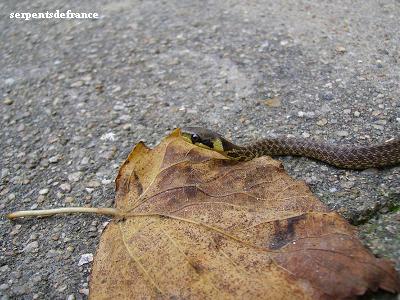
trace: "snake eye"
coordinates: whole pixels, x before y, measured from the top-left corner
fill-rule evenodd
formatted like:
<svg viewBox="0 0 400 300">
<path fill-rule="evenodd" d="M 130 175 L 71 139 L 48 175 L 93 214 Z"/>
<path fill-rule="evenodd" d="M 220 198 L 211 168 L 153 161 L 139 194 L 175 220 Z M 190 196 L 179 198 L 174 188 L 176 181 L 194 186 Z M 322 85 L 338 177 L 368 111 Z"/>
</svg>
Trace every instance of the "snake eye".
<svg viewBox="0 0 400 300">
<path fill-rule="evenodd" d="M 192 134 L 191 137 L 192 144 L 193 143 L 197 143 L 201 141 L 201 140 L 200 136 L 196 134 Z"/>
</svg>

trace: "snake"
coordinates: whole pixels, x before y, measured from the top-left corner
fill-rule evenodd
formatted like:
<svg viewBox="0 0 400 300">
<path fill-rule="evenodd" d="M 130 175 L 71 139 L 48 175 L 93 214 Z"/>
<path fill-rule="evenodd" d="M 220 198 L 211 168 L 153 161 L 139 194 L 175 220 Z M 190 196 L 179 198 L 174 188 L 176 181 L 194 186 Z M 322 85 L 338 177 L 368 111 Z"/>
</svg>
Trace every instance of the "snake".
<svg viewBox="0 0 400 300">
<path fill-rule="evenodd" d="M 393 138 L 382 143 L 364 146 L 344 145 L 340 145 L 303 138 L 281 136 L 262 139 L 243 146 L 236 145 L 218 133 L 208 129 L 200 127 L 185 127 L 181 129 L 181 135 L 185 141 L 197 146 L 207 149 L 215 151 L 230 159 L 241 161 L 248 161 L 263 156 L 301 156 L 317 160 L 342 169 L 362 170 L 372 168 L 383 168 L 400 164 L 400 137 Z"/>
</svg>

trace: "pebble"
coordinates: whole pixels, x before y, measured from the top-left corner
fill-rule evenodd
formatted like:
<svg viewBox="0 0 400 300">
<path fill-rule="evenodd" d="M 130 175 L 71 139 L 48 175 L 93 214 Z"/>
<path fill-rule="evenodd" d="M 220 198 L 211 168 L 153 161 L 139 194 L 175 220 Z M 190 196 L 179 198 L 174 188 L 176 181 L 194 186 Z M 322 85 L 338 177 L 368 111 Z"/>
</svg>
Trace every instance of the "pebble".
<svg viewBox="0 0 400 300">
<path fill-rule="evenodd" d="M 70 87 L 74 88 L 77 87 L 82 87 L 84 83 L 84 82 L 80 80 L 78 81 L 77 81 L 71 84 Z"/>
<path fill-rule="evenodd" d="M 265 100 L 264 103 L 269 107 L 280 107 L 281 105 L 281 101 L 280 97 L 273 97 L 273 98 Z"/>
<path fill-rule="evenodd" d="M 57 257 L 60 253 L 53 249 L 50 249 L 46 254 L 46 258 L 48 258 Z"/>
<path fill-rule="evenodd" d="M 111 141 L 115 141 L 116 139 L 116 134 L 112 132 L 110 132 L 103 134 L 100 138 L 100 140 Z"/>
<path fill-rule="evenodd" d="M 10 273 L 10 278 L 19 279 L 22 277 L 22 272 L 20 271 L 14 271 Z"/>
<path fill-rule="evenodd" d="M 39 192 L 40 195 L 45 195 L 49 193 L 49 189 L 47 188 L 43 188 L 45 189 L 41 189 Z"/>
<path fill-rule="evenodd" d="M 375 123 L 382 125 L 387 125 L 387 120 L 381 119 L 382 120 L 377 120 L 377 122 Z"/>
<path fill-rule="evenodd" d="M 43 195 L 39 195 L 36 201 L 36 202 L 40 203 L 45 202 L 43 201 L 47 198 Z"/>
<path fill-rule="evenodd" d="M 132 125 L 129 123 L 127 123 L 122 126 L 123 130 L 129 131 L 130 130 L 131 130 Z"/>
<path fill-rule="evenodd" d="M 17 128 L 17 132 L 21 132 L 24 131 L 25 127 L 25 125 L 24 124 L 20 124 Z"/>
<path fill-rule="evenodd" d="M 67 296 L 66 300 L 75 300 L 76 298 L 74 294 L 71 294 Z"/>
<path fill-rule="evenodd" d="M 36 284 L 40 282 L 41 280 L 42 282 L 42 278 L 41 275 L 36 275 L 30 278 L 30 280 L 34 283 Z"/>
<path fill-rule="evenodd" d="M 353 187 L 354 187 L 355 183 L 352 181 L 345 181 L 347 182 L 342 182 L 340 185 L 342 188 L 349 189 Z"/>
<path fill-rule="evenodd" d="M 50 157 L 49 160 L 50 163 L 56 163 L 60 161 L 62 156 L 60 155 L 57 155 Z"/>
<path fill-rule="evenodd" d="M 118 111 L 124 111 L 125 109 L 125 105 L 121 103 L 118 103 L 113 106 L 113 110 Z"/>
<path fill-rule="evenodd" d="M 350 114 L 351 113 L 351 109 L 344 109 L 343 112 L 345 114 Z"/>
<path fill-rule="evenodd" d="M 108 179 L 104 179 L 100 182 L 104 185 L 107 185 L 111 183 L 112 181 Z"/>
<path fill-rule="evenodd" d="M 65 285 L 61 285 L 61 286 L 57 288 L 57 292 L 59 293 L 63 293 L 67 288 L 67 285 L 63 284 Z"/>
<path fill-rule="evenodd" d="M 39 245 L 37 241 L 34 241 L 32 242 L 28 244 L 27 244 L 23 250 L 23 251 L 28 253 L 37 252 L 38 248 Z"/>
<path fill-rule="evenodd" d="M 71 191 L 71 185 L 68 183 L 62 183 L 61 185 L 60 183 L 60 188 L 64 191 L 68 193 Z"/>
<path fill-rule="evenodd" d="M 377 116 L 378 116 L 383 112 L 379 111 L 374 111 L 373 110 L 372 115 L 376 117 Z"/>
<path fill-rule="evenodd" d="M 5 283 L 4 283 L 0 285 L 0 290 L 7 290 L 9 287 L 9 285 Z"/>
<path fill-rule="evenodd" d="M 86 187 L 93 188 L 99 187 L 101 184 L 100 182 L 96 180 L 91 180 L 93 181 L 90 181 L 86 183 Z"/>
<path fill-rule="evenodd" d="M 283 46 L 284 46 L 288 45 L 289 41 L 285 40 L 281 40 L 283 41 L 280 41 L 280 45 Z"/>
<path fill-rule="evenodd" d="M 361 173 L 360 174 L 364 175 L 375 176 L 379 174 L 379 170 L 375 168 L 371 168 L 361 171 Z"/>
<path fill-rule="evenodd" d="M 12 105 L 14 101 L 13 100 L 9 98 L 5 98 L 3 101 L 4 104 L 7 105 Z"/>
<path fill-rule="evenodd" d="M 319 95 L 319 96 L 321 99 L 326 101 L 330 101 L 334 99 L 334 96 L 332 92 L 330 91 L 323 91 L 325 92 L 321 92 Z"/>
<path fill-rule="evenodd" d="M 313 184 L 313 179 L 311 177 L 307 177 L 303 180 L 308 184 Z"/>
<path fill-rule="evenodd" d="M 325 104 L 321 106 L 320 111 L 324 112 L 325 113 L 329 112 L 333 109 L 327 104 Z"/>
<path fill-rule="evenodd" d="M 13 85 L 15 83 L 15 79 L 11 77 L 9 79 L 8 77 L 5 81 L 5 84 L 9 86 Z"/>
<path fill-rule="evenodd" d="M 337 46 L 335 50 L 340 54 L 344 54 L 346 52 L 346 48 L 342 46 Z"/>
<path fill-rule="evenodd" d="M 360 112 L 358 111 L 356 111 L 353 113 L 355 117 L 359 117 L 360 116 Z"/>
<path fill-rule="evenodd" d="M 69 204 L 74 202 L 74 198 L 72 197 L 66 197 L 65 200 L 65 202 Z"/>
<path fill-rule="evenodd" d="M 11 269 L 10 268 L 8 265 L 3 265 L 5 266 L 0 267 L 0 273 L 9 273 Z"/>
<path fill-rule="evenodd" d="M 111 150 L 100 154 L 100 157 L 105 159 L 110 160 L 113 158 L 116 152 L 115 150 Z"/>
<path fill-rule="evenodd" d="M 82 172 L 78 171 L 79 172 L 75 172 L 68 175 L 68 177 L 69 181 L 73 182 L 77 182 L 81 179 L 82 175 Z"/>
<path fill-rule="evenodd" d="M 326 118 L 323 118 L 317 122 L 318 127 L 319 126 L 323 126 L 327 124 L 328 122 Z"/>
<path fill-rule="evenodd" d="M 79 289 L 79 293 L 83 294 L 87 296 L 89 295 L 89 289 L 85 288 L 81 288 L 83 289 Z"/>
<path fill-rule="evenodd" d="M 348 131 L 343 130 L 341 131 L 336 131 L 336 135 L 340 136 L 341 137 L 345 137 L 349 135 Z"/>
<path fill-rule="evenodd" d="M 40 166 L 44 167 L 48 167 L 49 165 L 48 159 L 41 159 L 40 162 Z M 35 166 L 35 163 L 32 163 L 32 166 Z"/>
<path fill-rule="evenodd" d="M 18 224 L 13 227 L 11 233 L 10 231 L 10 235 L 14 235 L 18 234 L 22 226 L 23 225 Z"/>
<path fill-rule="evenodd" d="M 372 124 L 372 127 L 378 130 L 383 131 L 384 130 L 384 126 L 376 124 Z"/>
<path fill-rule="evenodd" d="M 37 240 L 38 236 L 39 235 L 35 232 L 34 232 L 30 235 L 29 239 L 33 241 L 33 240 Z"/>
<path fill-rule="evenodd" d="M 112 93 L 116 93 L 121 91 L 122 90 L 121 86 L 115 86 L 112 91 Z"/>
<path fill-rule="evenodd" d="M 311 111 L 306 112 L 300 111 L 299 111 L 297 115 L 299 116 L 297 117 L 302 117 L 303 119 L 303 117 L 307 118 L 311 118 L 315 116 L 315 113 Z"/>
<path fill-rule="evenodd" d="M 90 160 L 90 158 L 86 156 L 84 157 L 82 158 L 84 159 L 82 159 L 80 164 L 82 165 L 86 165 L 89 164 Z"/>
<path fill-rule="evenodd" d="M 92 81 L 92 76 L 89 74 L 86 75 L 81 78 L 81 79 L 87 83 L 91 81 Z"/>
<path fill-rule="evenodd" d="M 12 287 L 12 290 L 15 295 L 20 296 L 24 295 L 27 292 L 25 286 L 14 286 L 16 287 Z M 23 297 L 19 298 L 21 299 Z"/>
<path fill-rule="evenodd" d="M 78 266 L 83 266 L 81 265 L 87 264 L 93 261 L 93 254 L 91 253 L 85 253 L 87 254 L 83 254 L 80 259 L 78 263 Z"/>
<path fill-rule="evenodd" d="M 10 173 L 9 169 L 7 168 L 5 168 L 1 170 L 1 179 L 2 179 L 9 175 Z"/>
<path fill-rule="evenodd" d="M 376 64 L 378 68 L 383 68 L 383 64 L 381 60 L 376 60 Z"/>
</svg>

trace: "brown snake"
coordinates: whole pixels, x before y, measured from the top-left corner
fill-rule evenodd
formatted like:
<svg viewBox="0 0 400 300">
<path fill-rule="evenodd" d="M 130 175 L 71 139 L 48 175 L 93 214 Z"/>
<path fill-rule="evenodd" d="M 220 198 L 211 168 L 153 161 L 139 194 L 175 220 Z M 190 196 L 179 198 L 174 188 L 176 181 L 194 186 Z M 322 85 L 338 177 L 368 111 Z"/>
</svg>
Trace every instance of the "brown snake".
<svg viewBox="0 0 400 300">
<path fill-rule="evenodd" d="M 198 146 L 216 151 L 232 159 L 244 161 L 250 160 L 262 156 L 280 156 L 285 155 L 298 156 L 302 156 L 318 160 L 340 168 L 353 169 L 359 170 L 371 168 L 380 168 L 393 165 L 400 164 L 400 138 L 395 138 L 383 143 L 374 145 L 361 147 L 350 145 L 337 145 L 304 139 L 280 137 L 264 139 L 254 143 L 244 146 L 238 146 L 227 140 L 219 134 L 207 129 L 199 127 L 182 128 L 182 137 L 187 141 Z"/>
</svg>

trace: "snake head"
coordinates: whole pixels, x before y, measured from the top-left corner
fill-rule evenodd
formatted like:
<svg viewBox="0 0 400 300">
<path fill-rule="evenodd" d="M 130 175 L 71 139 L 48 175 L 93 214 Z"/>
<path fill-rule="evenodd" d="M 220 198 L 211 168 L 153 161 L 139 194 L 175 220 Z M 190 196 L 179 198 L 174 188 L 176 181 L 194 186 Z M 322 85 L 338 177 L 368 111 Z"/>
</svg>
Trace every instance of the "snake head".
<svg viewBox="0 0 400 300">
<path fill-rule="evenodd" d="M 228 151 L 238 148 L 238 147 L 229 141 L 224 138 L 219 134 L 213 131 L 204 128 L 198 127 L 186 127 L 181 129 L 181 135 L 185 141 L 200 147 L 207 149 L 216 151 L 223 154 Z"/>
</svg>

